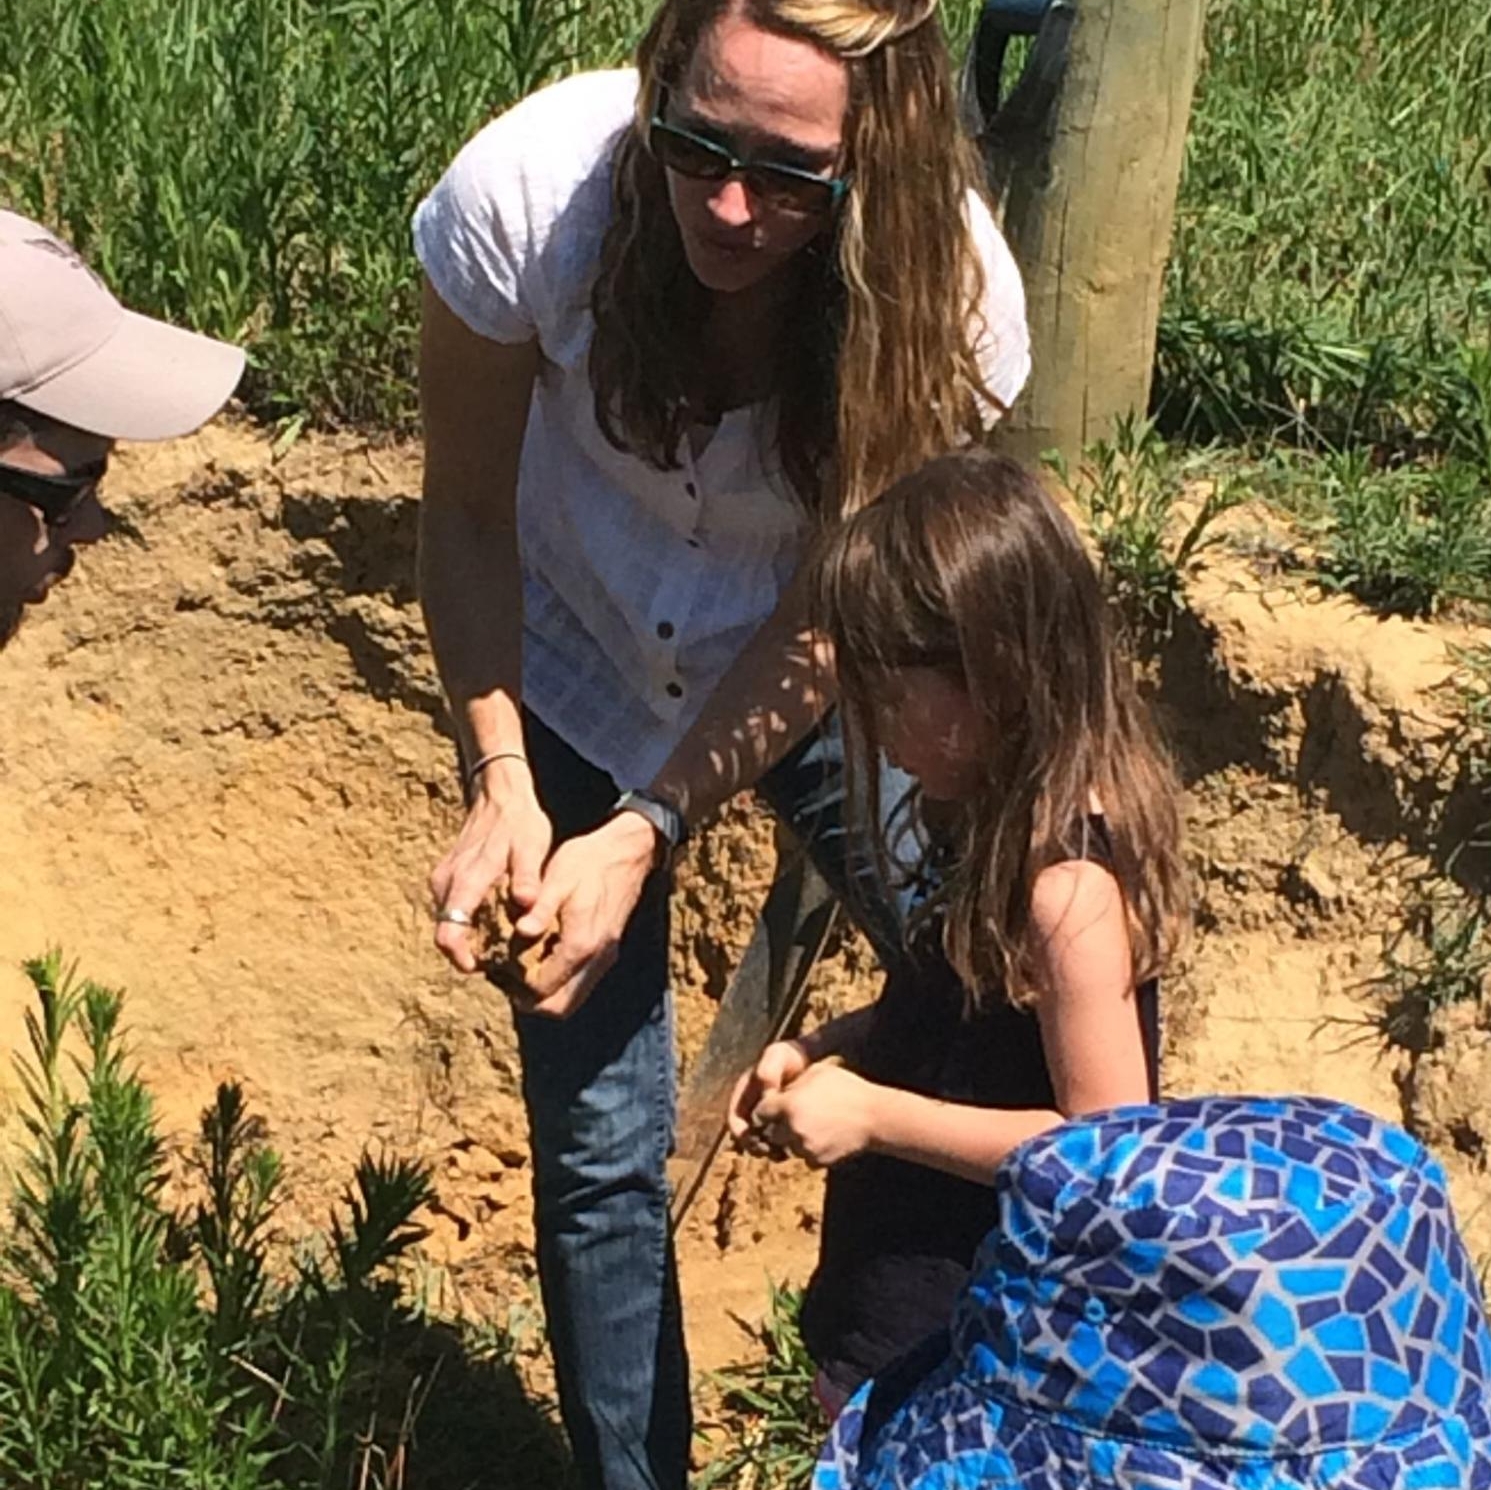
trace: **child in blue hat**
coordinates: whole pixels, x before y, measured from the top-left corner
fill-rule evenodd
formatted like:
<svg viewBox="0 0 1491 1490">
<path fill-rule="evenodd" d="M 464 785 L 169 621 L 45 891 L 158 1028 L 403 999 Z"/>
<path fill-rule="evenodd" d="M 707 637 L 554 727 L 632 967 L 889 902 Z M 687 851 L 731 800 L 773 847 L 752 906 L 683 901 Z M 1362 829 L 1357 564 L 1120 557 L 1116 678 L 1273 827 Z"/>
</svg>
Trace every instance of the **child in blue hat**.
<svg viewBox="0 0 1491 1490">
<path fill-rule="evenodd" d="M 840 1416 L 814 1476 L 814 1490 L 1355 1490 L 1487 1490 L 1491 1485 L 1491 1337 L 1475 1275 L 1452 1215 L 1443 1170 L 1406 1132 L 1342 1103 L 1312 1098 L 1206 1098 L 1092 1115 L 1043 1134 L 1015 1151 L 995 1176 L 998 1216 L 940 1345 L 862 1389 Z"/>
</svg>

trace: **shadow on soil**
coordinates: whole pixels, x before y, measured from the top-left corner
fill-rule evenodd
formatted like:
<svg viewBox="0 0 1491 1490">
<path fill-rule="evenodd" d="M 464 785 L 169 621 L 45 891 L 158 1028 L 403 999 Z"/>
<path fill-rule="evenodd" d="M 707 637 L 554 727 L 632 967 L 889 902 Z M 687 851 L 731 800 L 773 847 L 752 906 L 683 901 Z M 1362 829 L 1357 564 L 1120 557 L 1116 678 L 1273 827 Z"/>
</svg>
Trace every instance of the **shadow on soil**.
<svg viewBox="0 0 1491 1490">
<path fill-rule="evenodd" d="M 372 1459 L 371 1468 L 379 1470 L 378 1457 L 385 1461 L 382 1480 L 374 1478 L 369 1483 L 420 1490 L 564 1490 L 573 1483 L 572 1467 L 563 1434 L 545 1406 L 530 1399 L 514 1365 L 498 1353 L 483 1355 L 474 1351 L 455 1329 L 442 1323 L 410 1324 L 401 1338 L 397 1376 L 402 1378 L 404 1403 L 417 1413 L 407 1434 L 401 1480 L 392 1474 L 387 1451 Z"/>
<path fill-rule="evenodd" d="M 316 1425 L 298 1420 L 297 1406 L 285 1400 L 272 1408 L 284 1447 L 274 1475 L 275 1482 L 296 1489 L 314 1484 L 355 1486 L 367 1490 L 566 1490 L 574 1480 L 565 1438 L 546 1403 L 530 1398 L 514 1362 L 498 1345 L 488 1351 L 452 1325 L 397 1313 L 363 1335 L 347 1363 L 349 1389 L 342 1405 L 347 1431 L 330 1463 L 316 1455 Z"/>
</svg>

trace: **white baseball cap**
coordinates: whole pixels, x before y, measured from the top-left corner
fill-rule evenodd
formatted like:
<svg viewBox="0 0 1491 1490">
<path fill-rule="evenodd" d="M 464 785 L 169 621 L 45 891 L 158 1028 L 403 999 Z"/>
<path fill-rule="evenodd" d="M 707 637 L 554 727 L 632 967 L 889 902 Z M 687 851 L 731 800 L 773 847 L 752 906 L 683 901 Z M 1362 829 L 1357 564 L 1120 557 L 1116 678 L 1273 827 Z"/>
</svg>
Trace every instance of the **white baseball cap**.
<svg viewBox="0 0 1491 1490">
<path fill-rule="evenodd" d="M 172 438 L 199 428 L 222 407 L 238 383 L 246 359 L 241 349 L 126 310 L 69 244 L 35 222 L 12 211 L 0 210 L 0 401 L 12 401 L 54 419 L 109 438 L 147 441 Z"/>
</svg>

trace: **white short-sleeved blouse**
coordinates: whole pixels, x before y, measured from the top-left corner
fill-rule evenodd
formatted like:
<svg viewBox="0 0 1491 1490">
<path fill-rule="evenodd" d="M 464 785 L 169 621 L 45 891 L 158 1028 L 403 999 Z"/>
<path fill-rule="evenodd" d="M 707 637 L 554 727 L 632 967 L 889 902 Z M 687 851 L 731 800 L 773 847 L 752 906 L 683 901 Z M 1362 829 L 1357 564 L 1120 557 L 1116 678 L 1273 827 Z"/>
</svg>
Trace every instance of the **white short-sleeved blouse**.
<svg viewBox="0 0 1491 1490">
<path fill-rule="evenodd" d="M 634 70 L 583 73 L 541 90 L 487 125 L 465 146 L 414 216 L 415 250 L 438 295 L 474 332 L 505 343 L 537 339 L 543 356 L 519 467 L 519 533 L 524 586 L 523 689 L 525 702 L 584 757 L 628 788 L 651 781 L 735 656 L 771 612 L 797 565 L 805 516 L 781 471 L 763 453 L 759 408 L 728 412 L 700 455 L 682 450 L 683 469 L 665 473 L 609 444 L 595 420 L 586 362 L 594 325 L 588 303 L 602 239 L 611 217 L 610 159 L 615 138 L 631 121 L 638 83 Z M 984 260 L 987 287 L 981 355 L 990 389 L 1007 405 L 1023 386 L 1030 366 L 1023 291 L 1013 259 L 981 200 L 970 197 L 971 219 Z"/>
</svg>

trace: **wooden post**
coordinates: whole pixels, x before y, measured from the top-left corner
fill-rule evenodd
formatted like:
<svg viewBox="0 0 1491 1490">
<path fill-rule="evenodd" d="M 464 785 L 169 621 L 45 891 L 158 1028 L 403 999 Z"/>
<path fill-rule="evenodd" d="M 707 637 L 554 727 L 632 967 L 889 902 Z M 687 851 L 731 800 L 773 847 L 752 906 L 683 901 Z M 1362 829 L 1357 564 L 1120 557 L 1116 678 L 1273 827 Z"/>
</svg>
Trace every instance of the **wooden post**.
<svg viewBox="0 0 1491 1490">
<path fill-rule="evenodd" d="M 1031 381 L 1001 430 L 1001 447 L 1029 461 L 1051 448 L 1074 460 L 1089 442 L 1111 436 L 1120 415 L 1147 409 L 1162 285 L 1202 36 L 1204 0 L 1052 0 L 1019 84 L 986 123 L 983 142 L 1004 231 L 1025 278 L 1032 342 Z M 987 8 L 978 46 L 988 58 L 986 29 L 1000 26 L 999 11 L 1028 10 L 1032 0 L 996 0 Z"/>
</svg>

